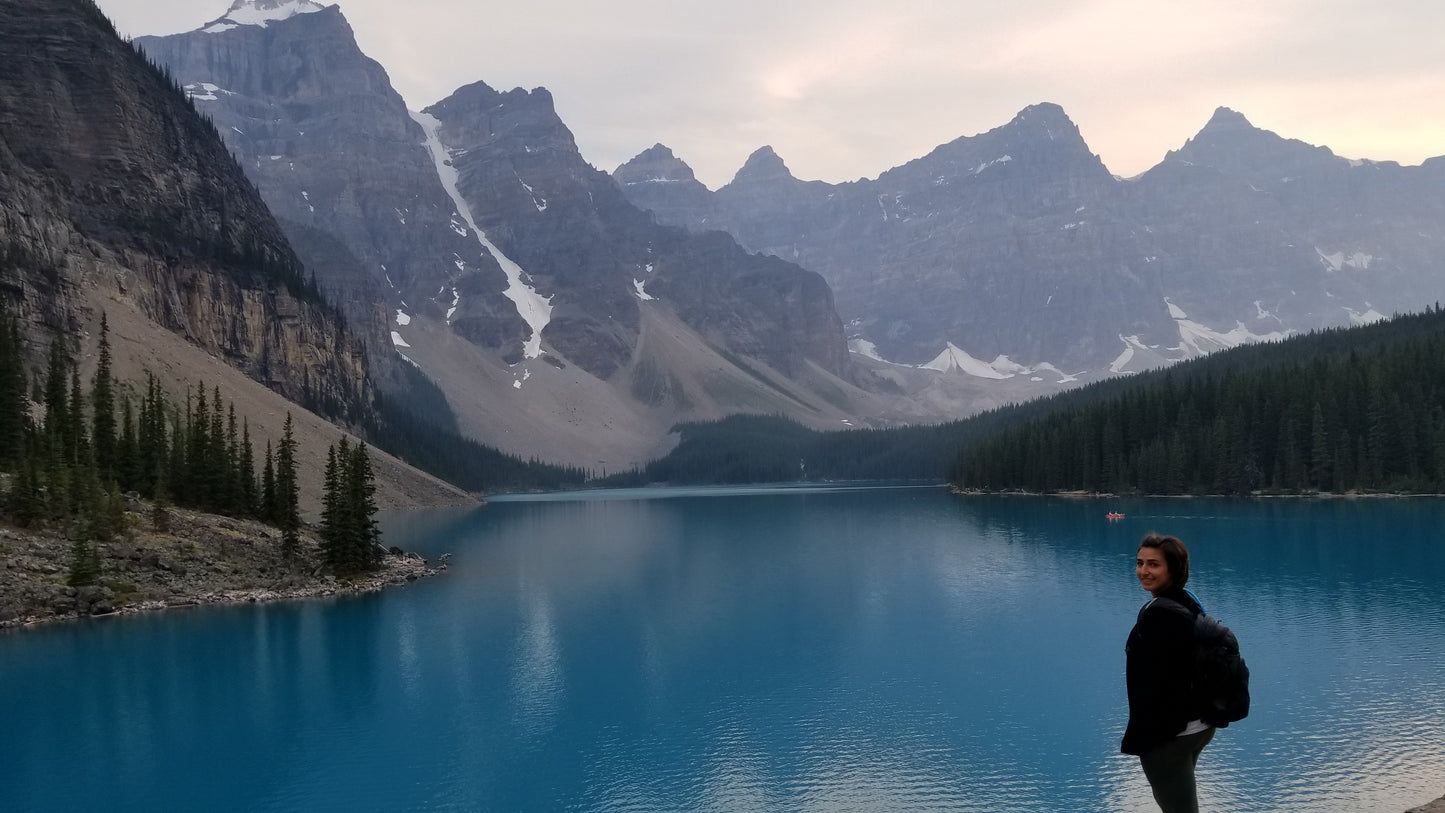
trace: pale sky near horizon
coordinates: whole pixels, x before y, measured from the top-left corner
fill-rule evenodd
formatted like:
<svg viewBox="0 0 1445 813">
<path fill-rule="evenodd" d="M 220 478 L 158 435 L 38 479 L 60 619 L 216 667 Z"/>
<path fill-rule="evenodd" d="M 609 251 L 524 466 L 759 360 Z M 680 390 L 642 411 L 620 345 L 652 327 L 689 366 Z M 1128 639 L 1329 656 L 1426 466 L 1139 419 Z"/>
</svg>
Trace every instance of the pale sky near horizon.
<svg viewBox="0 0 1445 813">
<path fill-rule="evenodd" d="M 547 87 L 586 160 L 606 172 L 659 141 L 668 146 L 712 189 L 727 183 L 755 148 L 771 144 L 798 178 L 840 182 L 875 176 L 949 141 L 1004 125 L 1023 107 L 1044 101 L 1060 103 L 1111 172 L 1126 177 L 1145 171 L 1198 132 L 1219 105 L 1237 110 L 1258 127 L 1332 149 L 1337 155 L 1414 165 L 1445 150 L 1445 1 L 1424 0 L 924 0 L 896 5 L 856 0 L 728 0 L 698 4 L 673 0 L 533 0 L 511 4 L 434 0 L 338 0 L 363 52 L 381 63 L 410 108 L 418 111 L 477 79 L 499 89 Z M 125 36 L 190 31 L 225 14 L 232 0 L 96 0 Z"/>
</svg>

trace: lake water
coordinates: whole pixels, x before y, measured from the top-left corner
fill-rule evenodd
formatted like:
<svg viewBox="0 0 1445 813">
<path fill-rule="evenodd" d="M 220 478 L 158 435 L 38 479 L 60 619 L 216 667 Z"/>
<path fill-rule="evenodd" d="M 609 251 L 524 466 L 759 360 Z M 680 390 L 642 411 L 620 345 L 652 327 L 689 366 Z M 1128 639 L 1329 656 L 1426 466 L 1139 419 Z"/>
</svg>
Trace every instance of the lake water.
<svg viewBox="0 0 1445 813">
<path fill-rule="evenodd" d="M 1237 633 L 1253 673 L 1254 711 L 1247 720 L 1220 731 L 1199 765 L 1205 811 L 1402 811 L 1445 793 L 1445 551 L 1440 500 L 1266 501 L 961 498 L 934 487 L 861 489 L 754 489 L 620 492 L 496 501 L 480 509 L 387 516 L 387 540 L 431 555 L 454 554 L 445 575 L 366 597 L 128 616 L 0 633 L 0 811 L 1145 811 L 1153 808 L 1136 760 L 1116 753 L 1125 718 L 1123 642 L 1145 595 L 1132 578 L 1135 543 L 1148 529 L 1177 534 L 1192 547 L 1194 592 Z"/>
</svg>

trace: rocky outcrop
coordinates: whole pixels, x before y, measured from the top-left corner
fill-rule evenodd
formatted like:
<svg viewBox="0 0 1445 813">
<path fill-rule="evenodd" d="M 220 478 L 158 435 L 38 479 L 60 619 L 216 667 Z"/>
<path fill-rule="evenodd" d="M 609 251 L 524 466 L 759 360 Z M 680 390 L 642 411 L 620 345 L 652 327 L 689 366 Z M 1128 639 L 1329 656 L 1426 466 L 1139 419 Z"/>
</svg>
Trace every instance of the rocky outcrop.
<svg viewBox="0 0 1445 813">
<path fill-rule="evenodd" d="M 0 73 L 0 254 L 6 300 L 26 323 L 32 348 L 38 351 L 57 332 L 70 338 L 99 321 L 82 293 L 97 286 L 130 299 L 154 320 L 297 402 L 334 414 L 366 408 L 370 400 L 365 353 L 310 284 L 283 231 L 209 124 L 165 76 L 119 38 L 89 0 L 5 0 L 6 24 L 0 30 L 0 62 L 15 67 Z"/>
<path fill-rule="evenodd" d="M 1431 304 L 1445 294 L 1445 281 L 1438 273 L 1438 225 L 1445 217 L 1445 162 L 1435 158 L 1418 168 L 1342 159 L 1327 150 L 1254 128 L 1242 115 L 1222 107 L 1196 137 L 1139 179 L 1112 178 L 1061 108 L 1042 103 L 1025 109 L 1003 127 L 942 145 L 929 154 L 870 180 L 839 184 L 799 181 L 769 147 L 756 152 L 730 183 L 706 198 L 679 180 L 689 173 L 666 148 L 654 147 L 614 173 L 623 192 L 665 221 L 699 231 L 723 228 L 748 248 L 797 262 L 829 280 L 851 337 L 868 342 L 887 359 L 921 364 L 954 346 L 981 360 L 996 359 L 991 375 L 1010 376 L 1045 362 L 1071 372 L 1103 374 L 1139 369 L 1241 343 L 1320 327 L 1349 324 Z"/>
</svg>

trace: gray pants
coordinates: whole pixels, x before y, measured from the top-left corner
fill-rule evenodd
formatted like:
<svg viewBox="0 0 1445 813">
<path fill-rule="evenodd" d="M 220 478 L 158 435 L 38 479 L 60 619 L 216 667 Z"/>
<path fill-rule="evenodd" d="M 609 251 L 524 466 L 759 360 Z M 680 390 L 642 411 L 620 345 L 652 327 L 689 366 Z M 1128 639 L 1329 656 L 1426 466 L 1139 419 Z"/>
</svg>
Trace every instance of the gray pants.
<svg viewBox="0 0 1445 813">
<path fill-rule="evenodd" d="M 1167 743 L 1140 756 L 1141 765 L 1152 790 L 1154 798 L 1164 813 L 1198 813 L 1195 779 L 1195 766 L 1202 751 L 1214 736 L 1215 728 L 1211 727 L 1191 735 L 1177 737 Z"/>
</svg>

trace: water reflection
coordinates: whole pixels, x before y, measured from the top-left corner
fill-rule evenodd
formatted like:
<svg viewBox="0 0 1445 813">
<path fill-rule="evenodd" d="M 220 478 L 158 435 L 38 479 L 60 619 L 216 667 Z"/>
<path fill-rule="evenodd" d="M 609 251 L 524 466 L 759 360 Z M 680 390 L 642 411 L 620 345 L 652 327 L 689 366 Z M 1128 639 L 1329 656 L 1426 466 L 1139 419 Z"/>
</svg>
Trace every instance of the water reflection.
<svg viewBox="0 0 1445 813">
<path fill-rule="evenodd" d="M 1443 514 L 1439 502 L 959 499 L 935 489 L 811 491 L 701 494 L 654 499 L 614 492 L 599 500 L 498 502 L 476 510 L 387 517 L 388 538 L 431 557 L 454 553 L 446 575 L 360 599 L 173 613 L 0 639 L 0 795 L 17 809 L 458 810 L 1150 810 L 1149 795 L 1135 760 L 1116 753 L 1124 718 L 1122 641 L 1144 596 L 1132 579 L 1133 546 L 1147 529 L 1180 534 L 1196 554 L 1194 588 L 1239 633 L 1255 676 L 1255 715 L 1219 736 L 1205 753 L 1202 788 L 1214 810 L 1400 810 L 1436 795 L 1445 767 L 1444 619 L 1433 601 L 1445 583 L 1445 552 L 1431 544 Z"/>
</svg>

